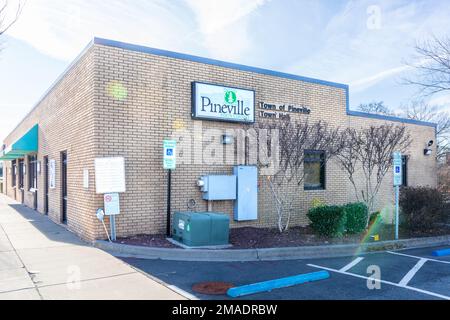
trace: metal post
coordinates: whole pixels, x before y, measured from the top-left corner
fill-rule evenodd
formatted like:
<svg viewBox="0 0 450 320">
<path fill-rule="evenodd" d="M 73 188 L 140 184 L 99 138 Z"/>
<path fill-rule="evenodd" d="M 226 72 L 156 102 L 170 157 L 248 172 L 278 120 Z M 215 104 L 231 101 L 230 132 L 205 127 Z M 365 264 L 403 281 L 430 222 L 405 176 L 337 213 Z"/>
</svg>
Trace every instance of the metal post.
<svg viewBox="0 0 450 320">
<path fill-rule="evenodd" d="M 112 242 L 113 241 L 116 241 L 116 229 L 115 216 L 113 215 L 111 215 L 110 218 L 111 237 Z"/>
<path fill-rule="evenodd" d="M 172 170 L 168 170 L 168 185 L 167 204 L 167 236 L 170 237 L 171 235 L 171 180 Z"/>
<path fill-rule="evenodd" d="M 400 187 L 396 185 L 395 190 L 395 240 L 398 240 L 399 238 L 399 191 Z"/>
</svg>

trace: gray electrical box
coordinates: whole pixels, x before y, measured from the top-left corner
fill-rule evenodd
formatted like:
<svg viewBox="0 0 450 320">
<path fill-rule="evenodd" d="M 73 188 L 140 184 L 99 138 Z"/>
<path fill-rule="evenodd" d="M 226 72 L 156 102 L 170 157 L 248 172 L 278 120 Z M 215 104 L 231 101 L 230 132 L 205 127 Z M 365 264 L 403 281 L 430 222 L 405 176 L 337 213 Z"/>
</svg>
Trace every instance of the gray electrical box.
<svg viewBox="0 0 450 320">
<path fill-rule="evenodd" d="M 203 185 L 201 189 L 203 193 L 203 199 L 208 201 L 223 200 L 236 200 L 236 176 L 220 175 L 211 175 L 209 176 L 204 176 L 200 179 L 203 181 Z"/>
<path fill-rule="evenodd" d="M 233 173 L 237 180 L 237 198 L 235 202 L 234 213 L 234 221 L 252 221 L 258 219 L 258 172 L 257 167 L 253 166 L 238 166 L 233 168 Z"/>
</svg>

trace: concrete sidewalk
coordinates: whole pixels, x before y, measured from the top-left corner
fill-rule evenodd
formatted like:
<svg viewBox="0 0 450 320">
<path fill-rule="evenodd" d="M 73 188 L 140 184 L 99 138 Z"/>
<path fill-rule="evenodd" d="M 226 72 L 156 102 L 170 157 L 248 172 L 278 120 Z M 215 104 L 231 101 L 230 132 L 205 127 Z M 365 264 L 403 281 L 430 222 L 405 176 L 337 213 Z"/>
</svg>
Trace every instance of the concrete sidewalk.
<svg viewBox="0 0 450 320">
<path fill-rule="evenodd" d="M 165 299 L 176 300 L 187 298 L 133 268 L 127 264 L 99 249 L 93 247 L 80 240 L 75 235 L 36 212 L 0 194 L 0 300 L 11 299 L 37 299 L 50 300 L 83 299 L 95 300 L 104 299 L 125 300 L 136 299 L 161 300 Z"/>
</svg>

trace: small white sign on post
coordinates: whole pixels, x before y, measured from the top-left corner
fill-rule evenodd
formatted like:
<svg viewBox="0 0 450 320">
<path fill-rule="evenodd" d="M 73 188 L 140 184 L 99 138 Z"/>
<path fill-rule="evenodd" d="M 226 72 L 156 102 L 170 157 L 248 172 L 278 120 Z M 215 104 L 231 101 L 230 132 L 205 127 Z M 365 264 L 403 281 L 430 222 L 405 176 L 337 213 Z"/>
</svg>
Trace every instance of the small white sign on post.
<svg viewBox="0 0 450 320">
<path fill-rule="evenodd" d="M 163 165 L 165 170 L 175 170 L 176 168 L 176 150 L 177 142 L 174 140 L 164 140 L 164 145 L 163 143 L 164 150 Z"/>
<path fill-rule="evenodd" d="M 399 152 L 395 152 L 394 155 L 393 165 L 394 167 L 394 186 L 402 186 L 403 182 L 402 165 L 402 154 Z"/>
<path fill-rule="evenodd" d="M 126 192 L 125 173 L 125 161 L 123 157 L 117 157 L 113 158 L 99 158 L 95 159 L 95 176 L 96 192 L 97 194 L 114 193 L 121 193 Z"/>
<path fill-rule="evenodd" d="M 105 215 L 108 216 L 112 216 L 119 215 L 120 213 L 120 207 L 119 194 L 117 193 L 109 193 L 104 195 L 104 201 Z"/>
<path fill-rule="evenodd" d="M 52 160 L 49 160 L 48 168 L 49 182 L 49 188 L 51 189 L 55 189 L 56 187 L 56 162 L 54 159 L 50 159 Z"/>
<path fill-rule="evenodd" d="M 395 198 L 395 239 L 398 240 L 399 238 L 399 201 L 400 185 L 401 187 L 403 183 L 402 164 L 403 166 L 402 158 L 402 154 L 399 152 L 394 152 L 393 156 L 394 176 Z"/>
</svg>

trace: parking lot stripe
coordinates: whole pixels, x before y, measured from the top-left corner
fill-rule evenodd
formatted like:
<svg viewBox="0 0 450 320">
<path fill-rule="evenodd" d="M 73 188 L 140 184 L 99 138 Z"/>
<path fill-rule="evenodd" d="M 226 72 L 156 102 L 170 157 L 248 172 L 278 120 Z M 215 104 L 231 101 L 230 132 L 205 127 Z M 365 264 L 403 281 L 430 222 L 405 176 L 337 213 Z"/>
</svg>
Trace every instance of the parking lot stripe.
<svg viewBox="0 0 450 320">
<path fill-rule="evenodd" d="M 360 275 L 347 272 L 342 272 L 339 270 L 334 269 L 316 265 L 312 264 L 308 264 L 308 266 L 329 271 L 358 278 L 369 280 L 386 284 L 414 291 L 428 295 L 436 297 L 447 300 L 450 300 L 450 297 L 425 290 L 420 289 L 418 288 L 407 286 L 403 286 L 397 283 L 389 282 L 391 281 L 386 281 L 381 279 L 377 279 Z"/>
<path fill-rule="evenodd" d="M 359 257 L 357 258 L 350 263 L 345 266 L 339 270 L 342 272 L 345 272 L 349 270 L 355 266 L 364 259 L 363 257 Z"/>
<path fill-rule="evenodd" d="M 417 263 L 403 278 L 399 283 L 399 285 L 403 286 L 407 286 L 408 284 L 414 276 L 420 269 L 428 260 L 424 258 L 421 258 Z"/>
<path fill-rule="evenodd" d="M 421 259 L 426 259 L 427 261 L 431 261 L 446 264 L 450 264 L 450 261 L 444 261 L 430 258 L 426 258 L 418 256 L 410 255 L 397 252 L 387 251 L 387 253 L 391 253 L 389 254 L 404 256 L 412 258 Z"/>
</svg>

